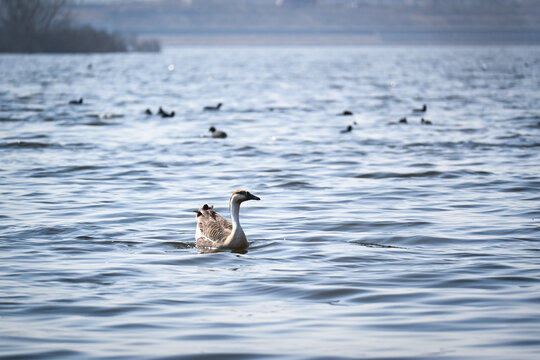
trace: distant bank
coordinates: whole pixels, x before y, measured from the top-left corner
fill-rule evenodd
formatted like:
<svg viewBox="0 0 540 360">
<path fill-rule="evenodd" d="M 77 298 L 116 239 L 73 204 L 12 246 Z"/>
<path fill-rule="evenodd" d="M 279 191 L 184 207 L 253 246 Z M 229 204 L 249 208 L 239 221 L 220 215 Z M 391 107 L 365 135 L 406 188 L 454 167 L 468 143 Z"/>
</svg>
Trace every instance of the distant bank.
<svg viewBox="0 0 540 360">
<path fill-rule="evenodd" d="M 540 32 L 508 31 L 501 32 L 491 31 L 463 32 L 465 31 L 429 32 L 397 31 L 395 32 L 279 32 L 254 33 L 246 32 L 201 32 L 167 33 L 163 34 L 155 33 L 147 35 L 158 39 L 165 46 L 298 46 L 358 46 L 381 45 L 410 45 L 414 46 L 433 45 L 441 46 L 454 45 L 540 45 Z"/>
<path fill-rule="evenodd" d="M 380 45 L 529 45 L 540 44 L 540 0 L 534 0 L 206 0 L 126 0 L 122 1 L 102 0 L 80 0 L 72 6 L 77 15 L 73 21 L 127 34 L 138 34 L 159 38 L 164 45 Z"/>
</svg>

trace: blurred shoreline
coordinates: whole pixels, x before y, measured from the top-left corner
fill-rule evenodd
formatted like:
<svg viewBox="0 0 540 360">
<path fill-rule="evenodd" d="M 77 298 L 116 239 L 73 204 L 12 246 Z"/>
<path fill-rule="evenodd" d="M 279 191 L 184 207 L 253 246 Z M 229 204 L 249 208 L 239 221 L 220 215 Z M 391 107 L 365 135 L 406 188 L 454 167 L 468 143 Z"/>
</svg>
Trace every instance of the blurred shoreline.
<svg viewBox="0 0 540 360">
<path fill-rule="evenodd" d="M 458 1 L 418 0 L 397 1 L 393 0 L 213 0 L 142 0 L 138 1 L 86 0 L 73 5 L 77 24 L 90 24 L 95 27 L 121 34 L 157 38 L 165 45 L 482 45 L 519 45 L 540 44 L 540 2 L 535 0 L 462 0 Z"/>
<path fill-rule="evenodd" d="M 483 33 L 470 35 L 459 33 L 449 34 L 443 38 L 433 33 L 422 33 L 413 37 L 406 33 L 362 34 L 303 34 L 293 33 L 271 34 L 238 33 L 220 34 L 198 33 L 187 33 L 185 34 L 155 34 L 138 36 L 142 39 L 150 38 L 158 40 L 164 47 L 169 46 L 302 46 L 394 46 L 398 45 L 411 46 L 460 46 L 519 45 L 523 46 L 540 45 L 540 34 L 512 33 L 505 33 L 496 38 L 486 39 Z"/>
</svg>

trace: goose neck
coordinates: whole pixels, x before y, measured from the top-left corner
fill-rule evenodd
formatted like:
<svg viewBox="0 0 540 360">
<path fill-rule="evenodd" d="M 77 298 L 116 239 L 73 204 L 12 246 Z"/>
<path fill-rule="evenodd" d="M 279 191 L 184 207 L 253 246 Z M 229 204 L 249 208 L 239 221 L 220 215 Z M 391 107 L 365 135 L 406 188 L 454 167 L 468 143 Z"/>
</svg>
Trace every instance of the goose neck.
<svg viewBox="0 0 540 360">
<path fill-rule="evenodd" d="M 232 222 L 233 230 L 237 228 L 240 228 L 239 216 L 240 204 L 239 202 L 233 201 L 232 198 L 229 205 L 230 209 L 231 221 Z"/>
</svg>

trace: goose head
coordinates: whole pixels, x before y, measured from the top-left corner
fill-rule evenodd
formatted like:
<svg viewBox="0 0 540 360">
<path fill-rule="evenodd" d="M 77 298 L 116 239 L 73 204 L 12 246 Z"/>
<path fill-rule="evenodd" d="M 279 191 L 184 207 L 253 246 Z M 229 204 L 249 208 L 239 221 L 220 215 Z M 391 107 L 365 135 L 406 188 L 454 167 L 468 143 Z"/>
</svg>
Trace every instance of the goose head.
<svg viewBox="0 0 540 360">
<path fill-rule="evenodd" d="M 250 200 L 260 200 L 260 198 L 256 196 L 245 190 L 238 190 L 234 191 L 231 197 L 231 203 L 237 203 L 239 204 L 245 201 Z"/>
</svg>

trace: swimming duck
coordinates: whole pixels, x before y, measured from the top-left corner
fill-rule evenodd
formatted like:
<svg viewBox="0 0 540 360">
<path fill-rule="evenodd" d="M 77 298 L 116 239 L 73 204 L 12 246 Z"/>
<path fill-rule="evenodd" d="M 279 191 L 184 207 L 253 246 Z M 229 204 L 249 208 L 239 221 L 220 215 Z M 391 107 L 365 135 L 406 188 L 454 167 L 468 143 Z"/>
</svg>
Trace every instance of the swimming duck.
<svg viewBox="0 0 540 360">
<path fill-rule="evenodd" d="M 222 105 L 222 103 L 219 103 L 215 106 L 205 106 L 204 109 L 206 111 L 216 111 L 220 109 Z"/>
<path fill-rule="evenodd" d="M 173 111 L 169 113 L 168 113 L 161 108 L 163 107 L 159 107 L 158 114 L 162 116 L 164 118 L 173 117 L 175 116 L 175 112 Z"/>
<path fill-rule="evenodd" d="M 343 112 L 338 115 L 347 116 L 352 116 L 353 114 L 352 112 L 348 110 L 344 110 Z"/>
<path fill-rule="evenodd" d="M 226 138 L 227 136 L 227 135 L 224 131 L 218 130 L 213 126 L 212 125 L 209 129 L 212 135 L 210 136 L 213 138 Z"/>
<path fill-rule="evenodd" d="M 432 122 L 430 120 L 426 120 L 423 118 L 421 118 L 421 124 L 426 125 L 432 125 Z"/>
<path fill-rule="evenodd" d="M 206 204 L 200 209 L 195 211 L 197 221 L 195 239 L 196 237 L 196 246 L 200 248 L 229 248 L 233 249 L 248 248 L 249 244 L 239 221 L 239 212 L 241 203 L 248 200 L 259 200 L 261 199 L 245 190 L 237 190 L 232 193 L 229 203 L 230 214 L 232 223 L 213 210 L 213 207 Z"/>
<path fill-rule="evenodd" d="M 422 108 L 418 109 L 413 109 L 413 112 L 426 112 L 427 110 L 427 106 L 425 103 Z"/>
<path fill-rule="evenodd" d="M 145 114 L 148 115 L 152 115 L 152 111 L 148 108 L 145 110 Z"/>
<path fill-rule="evenodd" d="M 342 133 L 347 133 L 352 131 L 355 125 L 357 125 L 357 122 L 355 121 L 353 121 L 353 123 L 347 126 L 348 127 L 340 131 Z"/>
<path fill-rule="evenodd" d="M 79 105 L 83 103 L 83 98 L 78 99 L 80 100 L 71 100 L 70 99 L 69 104 L 74 105 Z"/>
<path fill-rule="evenodd" d="M 407 123 L 407 119 L 404 117 L 403 119 L 402 117 L 399 121 L 399 123 Z"/>
<path fill-rule="evenodd" d="M 353 126 L 352 125 L 348 125 L 347 128 L 340 131 L 342 133 L 347 133 L 352 131 L 353 130 Z"/>
</svg>

